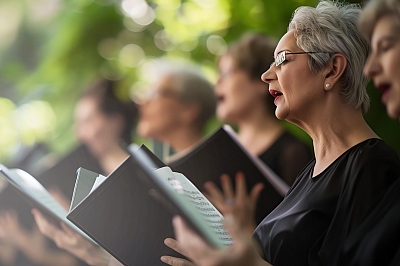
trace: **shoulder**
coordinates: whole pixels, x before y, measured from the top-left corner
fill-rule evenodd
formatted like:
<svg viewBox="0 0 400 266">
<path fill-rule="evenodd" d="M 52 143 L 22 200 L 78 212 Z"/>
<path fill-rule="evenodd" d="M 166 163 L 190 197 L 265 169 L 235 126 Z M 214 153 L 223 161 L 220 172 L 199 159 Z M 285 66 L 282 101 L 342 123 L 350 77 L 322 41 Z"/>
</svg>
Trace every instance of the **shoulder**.
<svg viewBox="0 0 400 266">
<path fill-rule="evenodd" d="M 379 139 L 369 139 L 362 142 L 350 149 L 347 155 L 349 162 L 357 166 L 369 169 L 374 168 L 380 169 L 391 168 L 396 169 L 400 169 L 400 160 L 396 152 L 390 147 L 381 140 Z"/>
<path fill-rule="evenodd" d="M 343 166 L 343 192 L 342 197 L 347 199 L 348 201 L 359 205 L 358 209 L 360 213 L 368 206 L 374 202 L 383 193 L 400 177 L 400 161 L 398 156 L 395 151 L 379 139 L 369 139 L 353 147 L 348 153 L 345 159 L 347 160 Z"/>
<path fill-rule="evenodd" d="M 372 138 L 364 141 L 354 146 L 355 150 L 361 152 L 359 153 L 366 152 L 378 152 L 390 154 L 396 157 L 398 157 L 393 149 L 386 144 L 383 140 L 376 138 Z"/>
</svg>

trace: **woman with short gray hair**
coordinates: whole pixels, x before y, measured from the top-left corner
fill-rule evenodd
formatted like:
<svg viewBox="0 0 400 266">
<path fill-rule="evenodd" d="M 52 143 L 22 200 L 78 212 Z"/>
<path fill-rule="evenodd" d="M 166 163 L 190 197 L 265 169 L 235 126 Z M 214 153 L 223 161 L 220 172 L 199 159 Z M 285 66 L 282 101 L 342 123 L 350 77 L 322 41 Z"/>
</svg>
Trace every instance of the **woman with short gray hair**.
<svg viewBox="0 0 400 266">
<path fill-rule="evenodd" d="M 139 110 L 140 116 L 137 128 L 138 134 L 143 137 L 157 140 L 169 144 L 176 151 L 182 151 L 197 143 L 203 136 L 208 121 L 215 113 L 216 100 L 213 87 L 205 77 L 198 73 L 197 69 L 193 66 L 185 65 L 186 66 L 168 64 L 168 66 L 161 65 L 161 68 L 156 75 L 157 79 L 147 91 L 146 95 L 139 101 Z"/>
<path fill-rule="evenodd" d="M 289 25 L 288 30 L 294 31 L 298 47 L 305 51 L 313 51 L 313 53 L 309 53 L 309 65 L 311 70 L 316 73 L 328 65 L 331 61 L 334 54 L 339 53 L 345 56 L 348 64 L 343 74 L 340 79 L 341 86 L 341 93 L 344 102 L 355 109 L 361 109 L 364 114 L 368 111 L 370 103 L 366 90 L 368 79 L 364 76 L 362 72 L 369 50 L 369 46 L 357 29 L 354 25 L 358 22 L 359 10 L 355 5 L 347 5 L 343 3 L 339 3 L 332 5 L 328 2 L 320 2 L 317 8 L 308 7 L 306 6 L 298 8 L 295 12 L 292 20 Z"/>
<path fill-rule="evenodd" d="M 248 33 L 228 46 L 227 52 L 220 57 L 218 61 L 219 77 L 215 86 L 215 90 L 217 98 L 217 105 L 216 114 L 218 119 L 224 122 L 229 123 L 237 127 L 238 139 L 249 152 L 259 158 L 266 164 L 283 180 L 291 187 L 299 172 L 312 158 L 311 148 L 289 132 L 279 120 L 274 115 L 275 110 L 274 99 L 267 90 L 269 86 L 260 79 L 261 74 L 269 67 L 273 60 L 273 54 L 277 41 L 258 33 Z M 265 217 L 266 213 L 258 213 L 259 222 Z M 276 206 L 271 203 L 271 210 Z M 292 167 L 287 167 L 288 163 Z"/>
<path fill-rule="evenodd" d="M 269 84 L 269 90 L 276 106 L 275 115 L 280 119 L 284 119 L 304 129 L 313 140 L 315 158 L 301 172 L 281 203 L 259 224 L 253 234 L 253 249 L 249 247 L 250 237 L 246 238 L 246 224 L 240 218 L 246 207 L 251 207 L 252 194 L 246 196 L 239 182 L 236 187 L 239 192 L 234 199 L 233 211 L 223 213 L 227 220 L 228 230 L 232 235 L 234 244 L 225 250 L 215 250 L 205 244 L 177 218 L 174 223 L 176 234 L 180 242 L 170 239 L 166 241 L 169 246 L 191 258 L 198 265 L 332 265 L 343 242 L 352 230 L 361 224 L 363 217 L 388 188 L 400 175 L 400 161 L 396 152 L 385 144 L 372 130 L 364 120 L 362 102 L 355 104 L 349 102 L 343 92 L 347 90 L 356 94 L 359 89 L 365 92 L 366 82 L 361 73 L 351 73 L 359 78 L 350 83 L 348 74 L 352 66 L 363 67 L 368 55 L 368 44 L 357 30 L 357 18 L 361 12 L 360 6 L 322 0 L 315 8 L 301 7 L 295 12 L 289 29 L 279 42 L 274 53 L 275 61 L 262 76 L 262 80 Z M 215 189 L 210 189 L 208 194 L 221 196 L 213 203 L 222 204 L 229 198 L 232 203 L 233 188 L 223 184 L 225 195 Z M 315 69 L 310 66 L 310 57 L 321 54 L 329 54 L 325 62 Z M 192 265 L 179 263 L 179 259 L 162 258 L 171 265 Z M 359 55 L 346 54 L 341 47 L 354 51 L 359 50 Z M 354 35 L 347 39 L 345 35 Z M 310 32 L 313 36 L 305 37 Z"/>
</svg>

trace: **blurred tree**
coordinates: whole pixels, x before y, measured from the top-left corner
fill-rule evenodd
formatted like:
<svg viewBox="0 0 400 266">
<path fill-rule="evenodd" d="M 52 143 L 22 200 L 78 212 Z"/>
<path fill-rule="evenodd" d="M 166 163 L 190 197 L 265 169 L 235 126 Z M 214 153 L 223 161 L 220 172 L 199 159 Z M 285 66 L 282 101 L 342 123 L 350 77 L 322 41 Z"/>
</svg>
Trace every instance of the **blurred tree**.
<svg viewBox="0 0 400 266">
<path fill-rule="evenodd" d="M 15 124 L 7 129 L 0 128 L 0 135 L 9 136 L 10 128 L 19 132 L 8 139 L 8 145 L 0 150 L 0 160 L 11 151 L 12 144 L 23 142 L 32 145 L 36 141 L 45 141 L 52 144 L 53 150 L 64 152 L 74 141 L 72 129 L 72 107 L 83 89 L 94 77 L 101 75 L 110 79 L 121 81 L 120 96 L 126 99 L 142 88 L 154 77 L 155 58 L 182 59 L 199 63 L 212 81 L 216 78 L 215 58 L 224 52 L 228 43 L 238 38 L 247 31 L 259 31 L 280 38 L 285 31 L 295 8 L 301 5 L 315 5 L 317 0 L 287 0 L 283 1 L 269 0 L 76 0 L 18 0 L 12 1 L 0 0 L 0 25 L 6 20 L 11 27 L 7 31 L 0 27 L 0 37 L 8 36 L 8 42 L 0 46 L 0 97 L 11 99 L 4 108 L 0 108 L 0 124 Z M 386 142 L 400 152 L 400 128 L 397 121 L 389 120 L 375 90 L 369 86 L 372 102 L 371 111 L 365 116 L 368 122 Z M 16 126 L 22 120 L 15 121 L 16 113 L 22 114 L 22 110 L 30 113 L 30 119 L 38 126 L 34 129 L 25 122 Z M 296 127 L 287 126 L 308 141 L 310 139 Z M 37 114 L 31 110 L 38 110 Z"/>
</svg>

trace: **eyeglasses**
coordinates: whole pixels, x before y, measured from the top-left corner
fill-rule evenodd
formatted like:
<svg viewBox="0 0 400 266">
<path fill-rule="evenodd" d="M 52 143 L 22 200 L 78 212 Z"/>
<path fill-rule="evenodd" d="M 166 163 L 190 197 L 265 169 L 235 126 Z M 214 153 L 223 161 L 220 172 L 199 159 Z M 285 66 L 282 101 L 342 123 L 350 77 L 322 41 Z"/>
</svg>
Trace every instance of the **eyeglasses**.
<svg viewBox="0 0 400 266">
<path fill-rule="evenodd" d="M 234 73 L 239 69 L 236 68 L 231 68 L 225 71 L 221 71 L 219 74 L 219 78 L 221 79 L 225 79 L 232 75 Z"/>
<path fill-rule="evenodd" d="M 283 62 L 287 61 L 286 60 L 286 55 L 289 54 L 306 54 L 323 53 L 330 53 L 328 52 L 294 52 L 280 51 L 275 58 L 274 62 L 270 65 L 271 68 L 274 63 L 278 68 Z"/>
</svg>

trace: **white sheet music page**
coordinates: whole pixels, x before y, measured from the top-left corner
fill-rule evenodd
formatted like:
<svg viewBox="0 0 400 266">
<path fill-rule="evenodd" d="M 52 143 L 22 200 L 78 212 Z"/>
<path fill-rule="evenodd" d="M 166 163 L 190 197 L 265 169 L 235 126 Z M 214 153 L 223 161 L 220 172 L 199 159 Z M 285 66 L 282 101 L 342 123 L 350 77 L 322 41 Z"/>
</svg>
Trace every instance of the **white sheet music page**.
<svg viewBox="0 0 400 266">
<path fill-rule="evenodd" d="M 209 236 L 212 236 L 217 242 L 219 246 L 227 246 L 232 244 L 232 240 L 224 227 L 222 222 L 223 216 L 214 206 L 183 174 L 174 172 L 173 173 L 169 167 L 165 167 L 155 170 L 159 175 L 163 177 L 166 182 L 168 182 L 181 200 L 181 202 L 185 209 L 187 211 L 200 222 L 200 224 L 205 226 Z"/>
<path fill-rule="evenodd" d="M 67 212 L 63 208 L 51 195 L 41 184 L 41 183 L 28 173 L 20 169 L 9 169 L 9 173 L 15 182 L 28 194 L 33 198 L 53 212 L 56 216 L 63 220 L 67 221 L 66 216 Z"/>
<path fill-rule="evenodd" d="M 99 176 L 97 177 L 95 182 L 89 194 L 93 192 L 103 181 L 107 179 L 107 177 L 99 174 Z"/>
</svg>

